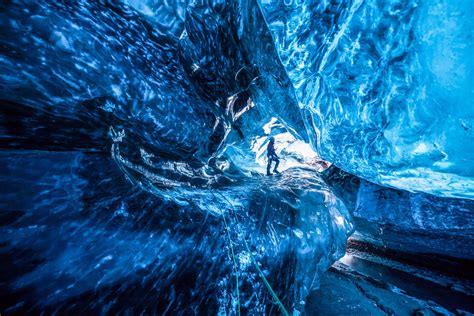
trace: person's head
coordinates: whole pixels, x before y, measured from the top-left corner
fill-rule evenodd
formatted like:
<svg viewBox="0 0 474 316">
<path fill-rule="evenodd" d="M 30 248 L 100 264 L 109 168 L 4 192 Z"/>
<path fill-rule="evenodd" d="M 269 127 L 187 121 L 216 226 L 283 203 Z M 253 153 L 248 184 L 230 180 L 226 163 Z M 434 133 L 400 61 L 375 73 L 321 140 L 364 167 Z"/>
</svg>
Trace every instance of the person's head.
<svg viewBox="0 0 474 316">
<path fill-rule="evenodd" d="M 274 137 L 270 137 L 269 141 L 270 143 L 274 143 L 275 142 L 275 138 Z"/>
</svg>

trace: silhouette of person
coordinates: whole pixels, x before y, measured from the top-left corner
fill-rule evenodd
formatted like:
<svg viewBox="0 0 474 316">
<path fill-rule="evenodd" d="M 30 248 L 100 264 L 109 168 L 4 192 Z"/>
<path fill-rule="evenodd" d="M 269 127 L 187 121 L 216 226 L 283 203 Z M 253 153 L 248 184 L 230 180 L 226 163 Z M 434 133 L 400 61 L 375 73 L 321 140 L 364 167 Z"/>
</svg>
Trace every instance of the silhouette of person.
<svg viewBox="0 0 474 316">
<path fill-rule="evenodd" d="M 276 162 L 273 172 L 278 174 L 279 172 L 277 169 L 279 165 L 279 159 L 277 155 L 276 154 L 274 146 L 275 141 L 274 137 L 270 137 L 270 140 L 267 147 L 267 156 L 268 160 L 267 169 L 267 176 L 272 175 L 272 173 L 270 171 L 272 162 L 274 161 Z"/>
</svg>

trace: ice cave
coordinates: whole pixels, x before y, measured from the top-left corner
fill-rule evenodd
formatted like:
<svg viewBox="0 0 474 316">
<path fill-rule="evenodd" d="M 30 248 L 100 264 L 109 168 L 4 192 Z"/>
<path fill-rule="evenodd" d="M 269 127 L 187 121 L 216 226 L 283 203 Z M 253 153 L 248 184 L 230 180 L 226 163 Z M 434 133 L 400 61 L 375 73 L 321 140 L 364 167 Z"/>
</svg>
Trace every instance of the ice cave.
<svg viewBox="0 0 474 316">
<path fill-rule="evenodd" d="M 0 9 L 0 315 L 473 315 L 474 303 L 474 0 L 461 0 L 3 0 Z M 268 169 L 275 161 L 279 168 Z"/>
</svg>

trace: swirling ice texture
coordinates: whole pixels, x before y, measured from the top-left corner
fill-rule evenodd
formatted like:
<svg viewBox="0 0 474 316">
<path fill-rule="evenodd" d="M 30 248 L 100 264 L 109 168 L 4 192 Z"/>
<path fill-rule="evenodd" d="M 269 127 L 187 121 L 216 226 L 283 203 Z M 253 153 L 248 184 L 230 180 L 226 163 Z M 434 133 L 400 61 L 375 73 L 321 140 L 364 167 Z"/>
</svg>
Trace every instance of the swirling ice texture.
<svg viewBox="0 0 474 316">
<path fill-rule="evenodd" d="M 177 61 L 177 38 L 171 33 L 161 33 L 157 27 L 153 28 L 141 19 L 138 13 L 123 5 L 81 1 L 61 4 L 46 1 L 16 2 L 2 3 L 2 19 L 1 93 L 3 101 L 11 101 L 9 108 L 14 108 L 18 112 L 24 111 L 33 112 L 37 118 L 33 123 L 23 120 L 20 126 L 12 126 L 2 135 L 9 135 L 10 147 L 34 147 L 37 142 L 53 143 L 57 149 L 80 148 L 91 150 L 105 150 L 109 141 L 108 130 L 110 126 L 123 129 L 134 137 L 136 141 L 169 153 L 169 144 L 173 144 L 174 153 L 184 156 L 190 156 L 201 149 L 205 152 L 215 119 L 206 104 L 202 102 L 185 79 L 186 75 Z M 88 129 L 82 143 L 74 144 L 67 141 L 58 144 L 55 138 L 82 132 L 81 130 Z M 81 128 L 50 124 L 49 116 L 58 122 L 62 120 L 73 122 Z M 27 133 L 35 134 L 35 140 L 25 137 Z M 11 106 L 12 101 L 23 106 Z"/>
<path fill-rule="evenodd" d="M 422 191 L 441 196 L 474 198 L 474 152 L 473 148 L 474 108 L 474 66 L 472 56 L 474 52 L 474 20 L 471 15 L 474 4 L 470 1 L 305 1 L 293 0 L 276 2 L 261 0 L 259 3 L 273 36 L 278 53 L 292 83 L 305 116 L 311 141 L 321 155 L 343 169 L 373 182 L 413 191 Z"/>
<path fill-rule="evenodd" d="M 272 40 L 258 7 L 252 2 L 191 3 L 186 8 L 182 2 L 130 1 L 125 2 L 91 1 L 60 2 L 42 1 L 11 1 L 0 4 L 0 49 L 1 149 L 1 249 L 2 267 L 1 310 L 6 312 L 113 313 L 216 312 L 237 313 L 239 305 L 243 313 L 273 313 L 279 308 L 275 303 L 278 297 L 287 309 L 301 309 L 307 292 L 317 286 L 319 275 L 343 254 L 347 237 L 352 231 L 351 218 L 345 207 L 312 169 L 293 169 L 280 179 L 247 178 L 229 157 L 218 155 L 226 150 L 227 138 L 236 143 L 246 143 L 273 117 L 284 117 L 293 136 L 303 138 L 306 133 L 289 80 L 277 59 Z M 275 298 L 263 283 L 264 277 L 275 292 Z"/>
<path fill-rule="evenodd" d="M 346 208 L 315 173 L 307 170 L 294 170 L 278 180 L 245 179 L 236 185 L 218 187 L 213 189 L 176 188 L 174 199 L 163 200 L 126 180 L 111 158 L 100 154 L 82 153 L 12 152 L 0 154 L 0 160 L 9 173 L 0 176 L 0 183 L 4 188 L 0 205 L 2 224 L 0 238 L 2 249 L 2 311 L 19 313 L 41 311 L 67 313 L 75 312 L 112 313 L 122 312 L 175 313 L 201 312 L 206 313 L 236 313 L 239 305 L 242 312 L 265 314 L 276 312 L 278 308 L 263 282 L 256 264 L 288 310 L 303 300 L 311 288 L 317 285 L 319 276 L 335 260 L 344 254 L 346 237 L 351 229 Z M 153 178 L 149 177 L 148 182 L 153 186 Z"/>
<path fill-rule="evenodd" d="M 159 30 L 162 34 L 172 34 L 178 37 L 182 32 L 185 19 L 186 1 L 182 0 L 174 1 L 167 1 L 163 2 L 158 0 L 125 0 L 124 3 L 127 4 L 139 12 L 149 20 L 151 24 L 153 24 L 155 29 Z"/>
</svg>

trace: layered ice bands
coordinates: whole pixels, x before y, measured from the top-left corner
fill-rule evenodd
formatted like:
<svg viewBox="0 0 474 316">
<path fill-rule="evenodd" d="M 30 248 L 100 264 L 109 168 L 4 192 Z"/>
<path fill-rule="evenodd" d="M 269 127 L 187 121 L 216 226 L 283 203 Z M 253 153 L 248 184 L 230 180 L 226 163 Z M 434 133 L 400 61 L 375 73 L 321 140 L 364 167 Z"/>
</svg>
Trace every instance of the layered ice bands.
<svg viewBox="0 0 474 316">
<path fill-rule="evenodd" d="M 472 260 L 474 255 L 474 200 L 442 197 L 420 192 L 411 192 L 380 186 L 354 176 L 333 166 L 323 173 L 326 182 L 330 184 L 336 195 L 340 196 L 351 213 L 357 230 L 350 239 L 367 242 L 373 245 L 405 253 L 439 255 Z"/>
<path fill-rule="evenodd" d="M 271 31 L 280 59 L 288 74 L 305 118 L 310 139 L 323 157 L 345 170 L 373 182 L 411 191 L 420 191 L 448 197 L 474 198 L 474 63 L 472 58 L 474 51 L 474 20 L 470 14 L 474 9 L 474 3 L 469 1 L 271 1 L 260 0 L 259 4 Z"/>
</svg>

